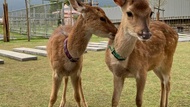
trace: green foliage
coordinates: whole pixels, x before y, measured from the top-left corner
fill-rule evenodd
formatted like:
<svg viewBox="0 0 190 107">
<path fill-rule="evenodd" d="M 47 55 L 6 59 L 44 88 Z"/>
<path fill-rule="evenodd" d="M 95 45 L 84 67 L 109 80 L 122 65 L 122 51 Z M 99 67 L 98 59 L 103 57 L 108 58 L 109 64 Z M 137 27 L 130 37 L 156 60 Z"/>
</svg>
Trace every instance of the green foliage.
<svg viewBox="0 0 190 107">
<path fill-rule="evenodd" d="M 64 0 L 64 4 L 69 5 L 70 5 L 70 4 L 69 0 Z"/>
<path fill-rule="evenodd" d="M 54 3 L 50 5 L 50 13 L 54 12 L 58 10 L 61 10 L 62 8 L 62 2 L 57 2 L 59 3 Z"/>
</svg>

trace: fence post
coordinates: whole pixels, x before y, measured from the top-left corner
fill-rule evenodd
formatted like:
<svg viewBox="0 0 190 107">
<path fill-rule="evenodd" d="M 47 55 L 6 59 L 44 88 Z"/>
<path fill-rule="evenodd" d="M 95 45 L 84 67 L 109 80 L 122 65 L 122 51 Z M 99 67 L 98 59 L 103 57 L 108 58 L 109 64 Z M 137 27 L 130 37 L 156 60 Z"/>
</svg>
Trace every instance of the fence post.
<svg viewBox="0 0 190 107">
<path fill-rule="evenodd" d="M 62 3 L 61 15 L 62 25 L 65 25 L 64 18 L 64 3 Z"/>
<path fill-rule="evenodd" d="M 29 5 L 30 0 L 25 0 L 26 9 L 26 13 L 27 27 L 27 33 L 28 41 L 30 41 L 30 3 Z"/>
<path fill-rule="evenodd" d="M 8 6 L 6 2 L 6 0 L 4 0 L 3 8 L 4 10 L 3 25 L 4 38 L 4 42 L 9 42 L 10 41 L 10 37 L 9 26 L 8 13 Z"/>
<path fill-rule="evenodd" d="M 47 5 L 44 5 L 44 15 L 45 27 L 45 37 L 47 37 L 48 30 L 47 19 Z"/>
</svg>

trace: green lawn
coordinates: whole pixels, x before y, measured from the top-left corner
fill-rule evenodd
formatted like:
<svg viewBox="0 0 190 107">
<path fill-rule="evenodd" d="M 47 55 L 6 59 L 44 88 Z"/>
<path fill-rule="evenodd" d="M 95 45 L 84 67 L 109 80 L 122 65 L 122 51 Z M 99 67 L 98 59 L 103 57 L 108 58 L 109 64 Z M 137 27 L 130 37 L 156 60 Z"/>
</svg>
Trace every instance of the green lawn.
<svg viewBox="0 0 190 107">
<path fill-rule="evenodd" d="M 51 80 L 51 74 L 52 74 L 47 57 L 43 57 L 39 56 L 37 61 L 33 61 L 21 62 L 6 58 L 0 56 L 0 59 L 4 59 L 5 63 L 4 65 L 0 65 L 0 107 L 47 107 L 49 99 L 51 88 L 52 81 Z M 84 92 L 89 107 L 110 107 L 113 87 L 112 78 L 112 74 L 107 68 L 104 62 L 104 51 L 102 52 L 89 52 L 84 55 L 84 64 L 82 76 Z M 190 65 L 190 48 L 189 50 L 190 44 L 189 42 L 179 42 L 174 58 L 174 61 L 172 70 L 171 87 L 171 91 L 169 99 L 169 107 L 189 107 L 190 103 L 190 71 L 189 73 Z M 144 100 L 143 107 L 159 107 L 160 89 L 160 81 L 153 72 L 149 72 L 145 90 L 144 95 Z M 135 107 L 135 95 L 136 91 L 135 84 L 135 80 L 131 78 L 130 79 L 126 79 L 125 84 L 120 102 L 120 107 Z M 16 47 L 34 47 L 40 45 L 46 45 L 48 39 L 32 39 L 31 42 L 27 42 L 27 40 L 12 40 L 11 42 L 7 43 L 0 41 L 0 49 L 4 49 L 9 50 Z M 67 107 L 76 107 L 76 105 L 73 96 L 73 90 L 69 81 L 69 86 L 67 91 Z M 60 89 L 59 96 L 57 101 L 55 107 L 59 106 L 61 98 L 62 89 Z M 99 41 L 103 39 L 97 37 L 93 37 L 93 41 Z"/>
</svg>

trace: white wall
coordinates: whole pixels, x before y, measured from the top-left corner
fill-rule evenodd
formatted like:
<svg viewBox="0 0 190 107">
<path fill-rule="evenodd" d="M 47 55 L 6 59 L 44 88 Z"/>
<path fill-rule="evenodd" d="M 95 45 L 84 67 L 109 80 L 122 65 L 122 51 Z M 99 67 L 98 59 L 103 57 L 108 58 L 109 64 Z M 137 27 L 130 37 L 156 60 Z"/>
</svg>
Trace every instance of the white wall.
<svg viewBox="0 0 190 107">
<path fill-rule="evenodd" d="M 164 13 L 164 17 L 175 17 L 186 16 L 190 16 L 190 0 L 166 0 L 166 3 L 160 8 L 165 10 Z M 162 18 L 162 14 L 161 12 L 161 16 Z"/>
<path fill-rule="evenodd" d="M 166 0 L 165 4 L 160 8 L 165 10 L 164 13 L 164 17 L 170 17 L 182 19 L 185 17 L 182 16 L 189 16 L 187 17 L 186 18 L 190 19 L 190 0 Z M 110 8 L 102 8 L 105 12 L 108 17 L 114 22 L 116 22 L 113 20 L 117 20 L 116 21 L 121 19 L 121 15 L 122 15 L 120 7 L 112 7 Z M 163 13 L 161 11 L 160 16 L 161 17 L 163 17 Z M 151 5 L 153 12 L 154 10 L 154 6 L 150 4 Z M 157 11 L 154 12 L 156 13 Z M 155 13 L 154 15 L 155 18 Z"/>
</svg>

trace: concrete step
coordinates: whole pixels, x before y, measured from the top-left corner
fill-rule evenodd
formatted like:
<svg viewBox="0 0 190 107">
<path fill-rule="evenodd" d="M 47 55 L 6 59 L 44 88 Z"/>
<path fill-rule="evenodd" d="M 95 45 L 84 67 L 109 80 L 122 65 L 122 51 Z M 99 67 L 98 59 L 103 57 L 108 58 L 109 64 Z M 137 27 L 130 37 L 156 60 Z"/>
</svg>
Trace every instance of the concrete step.
<svg viewBox="0 0 190 107">
<path fill-rule="evenodd" d="M 47 52 L 44 50 L 42 50 L 30 48 L 20 47 L 22 48 L 14 48 L 13 51 L 18 52 L 20 52 L 30 54 L 36 55 L 47 56 Z"/>
<path fill-rule="evenodd" d="M 34 48 L 42 50 L 46 50 L 46 46 L 37 46 Z"/>
<path fill-rule="evenodd" d="M 0 55 L 6 57 L 17 60 L 22 61 L 36 60 L 37 60 L 37 57 L 32 55 L 25 54 L 11 51 L 5 50 L 0 50 Z"/>
<path fill-rule="evenodd" d="M 0 59 L 0 64 L 4 64 L 4 60 L 2 59 Z"/>
<path fill-rule="evenodd" d="M 85 50 L 90 51 L 103 51 L 107 48 L 101 47 L 87 47 L 87 49 Z"/>
<path fill-rule="evenodd" d="M 107 47 L 107 45 L 102 45 L 92 44 L 88 44 L 87 47 L 101 47 L 106 49 Z"/>
<path fill-rule="evenodd" d="M 107 45 L 107 42 L 103 41 L 101 42 L 90 42 L 87 44 L 93 44 L 96 45 L 94 44 L 99 45 Z"/>
<path fill-rule="evenodd" d="M 103 43 L 107 45 L 108 43 L 108 41 L 100 41 L 100 43 Z"/>
<path fill-rule="evenodd" d="M 189 42 L 190 40 L 190 38 L 179 38 L 178 41 L 181 42 Z"/>
<path fill-rule="evenodd" d="M 100 42 L 96 43 L 98 42 L 89 42 L 89 43 L 86 50 L 89 51 L 104 51 L 107 47 L 107 42 L 105 41 Z"/>
</svg>

